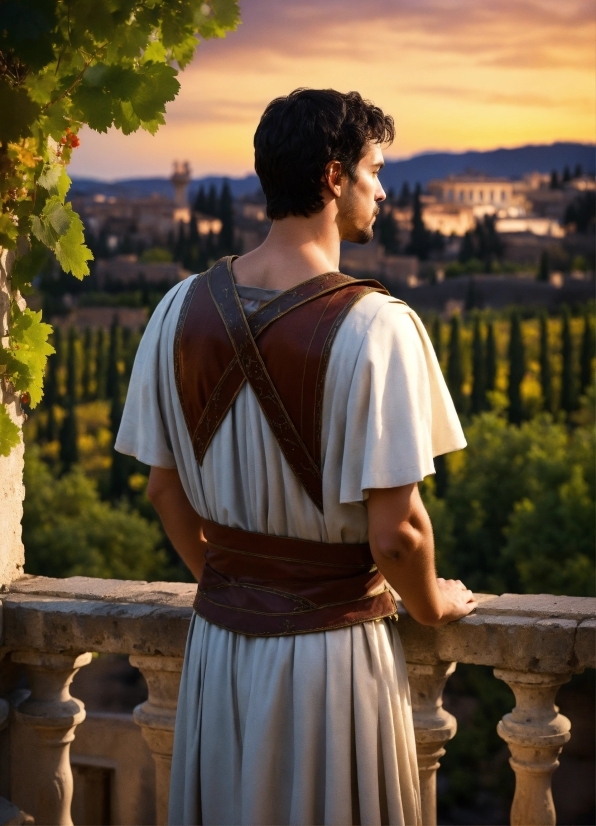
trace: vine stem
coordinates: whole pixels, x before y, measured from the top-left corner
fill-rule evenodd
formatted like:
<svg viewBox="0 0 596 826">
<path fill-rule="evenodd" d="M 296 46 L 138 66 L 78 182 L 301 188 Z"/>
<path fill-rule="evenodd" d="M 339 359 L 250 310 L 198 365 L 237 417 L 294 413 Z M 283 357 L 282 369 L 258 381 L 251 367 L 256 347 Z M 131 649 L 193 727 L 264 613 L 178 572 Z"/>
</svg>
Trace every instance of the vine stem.
<svg viewBox="0 0 596 826">
<path fill-rule="evenodd" d="M 46 111 L 50 107 L 69 95 L 80 82 L 86 70 L 89 66 L 93 59 L 93 55 L 85 64 L 83 68 L 70 87 L 69 87 L 54 99 L 46 104 L 42 107 L 42 111 Z"/>
</svg>

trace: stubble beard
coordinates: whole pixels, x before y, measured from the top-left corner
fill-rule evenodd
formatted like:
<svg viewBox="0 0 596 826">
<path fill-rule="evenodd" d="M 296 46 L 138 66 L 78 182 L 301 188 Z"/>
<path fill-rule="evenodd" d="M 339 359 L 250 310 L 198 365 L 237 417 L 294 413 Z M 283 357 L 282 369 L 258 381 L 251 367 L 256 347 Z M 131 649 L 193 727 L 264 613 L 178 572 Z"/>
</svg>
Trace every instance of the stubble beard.
<svg viewBox="0 0 596 826">
<path fill-rule="evenodd" d="M 373 228 L 374 220 L 380 211 L 378 206 L 375 206 L 375 210 L 369 224 L 364 228 L 357 225 L 353 209 L 348 209 L 345 218 L 345 223 L 346 229 L 343 235 L 343 240 L 353 243 L 363 245 L 369 243 L 374 238 L 374 232 Z"/>
</svg>

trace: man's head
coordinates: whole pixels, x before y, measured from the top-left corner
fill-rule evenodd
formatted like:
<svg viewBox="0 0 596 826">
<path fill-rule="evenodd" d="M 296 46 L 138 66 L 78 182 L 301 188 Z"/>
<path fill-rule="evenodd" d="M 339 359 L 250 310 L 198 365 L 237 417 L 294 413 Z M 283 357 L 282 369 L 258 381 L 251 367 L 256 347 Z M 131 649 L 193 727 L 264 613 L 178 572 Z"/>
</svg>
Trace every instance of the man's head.
<svg viewBox="0 0 596 826">
<path fill-rule="evenodd" d="M 364 244 L 372 238 L 372 225 L 378 210 L 377 202 L 385 197 L 378 179 L 378 172 L 384 163 L 380 146 L 394 139 L 394 120 L 356 92 L 342 93 L 332 90 L 298 89 L 286 97 L 278 98 L 270 103 L 264 113 L 255 134 L 255 167 L 267 200 L 267 215 L 275 221 L 292 215 L 308 217 L 322 211 L 330 198 L 334 198 L 338 208 L 337 220 L 342 238 Z"/>
</svg>

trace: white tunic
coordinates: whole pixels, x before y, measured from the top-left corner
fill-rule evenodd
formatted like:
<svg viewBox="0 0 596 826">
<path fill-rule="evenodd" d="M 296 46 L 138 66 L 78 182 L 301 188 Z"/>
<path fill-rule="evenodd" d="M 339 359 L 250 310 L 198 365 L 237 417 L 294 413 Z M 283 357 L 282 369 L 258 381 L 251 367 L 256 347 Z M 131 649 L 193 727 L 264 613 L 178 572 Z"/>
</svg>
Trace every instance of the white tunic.
<svg viewBox="0 0 596 826">
<path fill-rule="evenodd" d="M 195 616 L 190 629 L 178 707 L 170 799 L 170 824 L 420 824 L 420 813 L 414 737 L 405 663 L 395 621 L 370 622 L 334 631 L 273 638 L 254 638 L 228 632 Z M 212 440 L 201 467 L 196 462 L 175 387 L 172 345 L 181 305 L 192 278 L 174 287 L 155 310 L 137 353 L 116 448 L 154 467 L 177 468 L 188 499 L 201 516 L 229 526 L 256 532 L 336 543 L 367 542 L 367 511 L 364 503 L 370 488 L 392 487 L 419 481 L 434 471 L 433 457 L 466 446 L 461 427 L 424 326 L 412 310 L 389 296 L 373 293 L 360 300 L 342 323 L 332 348 L 325 385 L 322 437 L 323 514 L 311 501 L 284 458 L 250 388 L 246 384 Z M 247 313 L 278 292 L 239 287 L 239 293 Z"/>
</svg>

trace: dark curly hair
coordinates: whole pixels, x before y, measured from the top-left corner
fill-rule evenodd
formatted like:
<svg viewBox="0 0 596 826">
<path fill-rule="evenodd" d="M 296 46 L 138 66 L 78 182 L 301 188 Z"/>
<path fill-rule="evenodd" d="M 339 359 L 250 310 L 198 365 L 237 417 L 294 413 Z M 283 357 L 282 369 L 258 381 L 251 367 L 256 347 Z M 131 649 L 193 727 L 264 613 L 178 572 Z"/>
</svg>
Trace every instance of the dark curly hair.
<svg viewBox="0 0 596 826">
<path fill-rule="evenodd" d="M 326 165 L 333 160 L 341 162 L 343 171 L 354 181 L 358 163 L 364 154 L 367 142 L 390 143 L 394 140 L 395 131 L 393 119 L 356 92 L 341 93 L 334 90 L 296 89 L 287 96 L 277 98 L 268 105 L 257 128 L 254 139 L 255 157 L 255 169 L 266 197 L 268 218 L 275 220 L 292 215 L 307 217 L 323 209 L 322 180 Z"/>
</svg>

